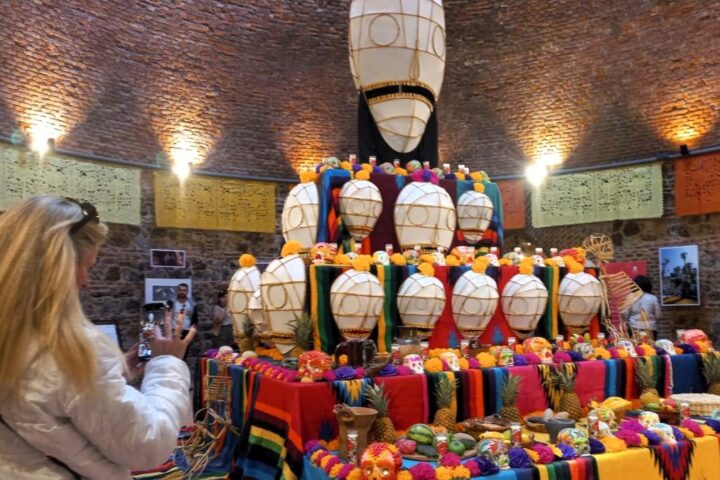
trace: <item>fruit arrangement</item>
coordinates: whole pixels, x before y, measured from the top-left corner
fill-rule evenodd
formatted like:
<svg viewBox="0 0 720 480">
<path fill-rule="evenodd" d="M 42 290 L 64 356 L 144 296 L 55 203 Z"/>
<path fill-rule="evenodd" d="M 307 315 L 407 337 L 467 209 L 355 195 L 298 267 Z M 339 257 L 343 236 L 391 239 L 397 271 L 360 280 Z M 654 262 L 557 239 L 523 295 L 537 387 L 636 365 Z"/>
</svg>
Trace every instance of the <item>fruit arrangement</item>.
<svg viewBox="0 0 720 480">
<path fill-rule="evenodd" d="M 578 396 L 575 392 L 575 373 L 567 371 L 563 369 L 554 369 L 545 383 L 550 387 L 561 392 L 561 394 L 558 406 L 558 410 L 562 412 L 567 412 L 572 419 L 578 421 L 582 416 L 582 406 Z"/>
<path fill-rule="evenodd" d="M 415 424 L 408 429 L 405 438 L 400 438 L 396 443 L 399 450 L 403 455 L 413 459 L 425 460 L 438 458 L 438 454 L 436 442 L 436 433 L 429 425 L 423 424 Z M 475 455 L 476 439 L 465 433 L 448 433 L 448 443 L 447 448 L 449 452 L 454 453 L 462 457 L 467 457 Z"/>
</svg>

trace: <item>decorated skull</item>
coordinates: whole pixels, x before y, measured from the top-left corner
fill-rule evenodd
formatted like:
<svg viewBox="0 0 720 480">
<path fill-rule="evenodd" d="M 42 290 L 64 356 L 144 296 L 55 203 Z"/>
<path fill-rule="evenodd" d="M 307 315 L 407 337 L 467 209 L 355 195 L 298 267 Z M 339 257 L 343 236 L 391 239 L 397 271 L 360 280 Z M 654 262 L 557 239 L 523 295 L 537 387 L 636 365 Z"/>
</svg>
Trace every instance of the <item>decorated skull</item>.
<svg viewBox="0 0 720 480">
<path fill-rule="evenodd" d="M 616 349 L 621 350 L 619 349 L 624 349 L 627 353 L 629 357 L 633 358 L 637 357 L 637 354 L 634 345 L 632 341 L 628 339 L 619 339 L 616 343 Z"/>
<path fill-rule="evenodd" d="M 672 341 L 671 341 L 667 339 L 660 339 L 655 342 L 655 346 L 658 348 L 661 348 L 667 352 L 667 354 L 672 356 L 676 354 L 675 347 Z"/>
<path fill-rule="evenodd" d="M 657 423 L 661 423 L 659 417 L 657 413 L 647 411 L 643 411 L 638 417 L 639 424 L 642 424 L 645 429 L 647 429 L 651 426 Z"/>
<path fill-rule="evenodd" d="M 558 433 L 557 438 L 557 443 L 564 443 L 572 447 L 577 451 L 578 455 L 582 455 L 589 452 L 589 441 L 587 433 L 585 430 L 576 428 L 565 428 Z"/>
<path fill-rule="evenodd" d="M 340 162 L 337 157 L 326 157 L 322 159 L 322 165 L 329 168 L 333 169 L 340 168 Z"/>
<path fill-rule="evenodd" d="M 598 429 L 599 431 L 598 435 L 600 439 L 612 436 L 612 432 L 610 428 L 609 424 L 603 421 L 599 421 L 598 423 L 599 427 Z"/>
<path fill-rule="evenodd" d="M 385 443 L 377 442 L 369 445 L 362 455 L 361 462 L 362 480 L 395 480 L 397 477 L 397 473 L 402 464 L 402 457 L 396 446 Z"/>
<path fill-rule="evenodd" d="M 421 356 L 417 354 L 408 354 L 403 359 L 403 365 L 407 367 L 415 374 L 424 374 L 424 367 L 423 360 Z"/>
<path fill-rule="evenodd" d="M 495 356 L 498 366 L 513 366 L 514 362 L 513 351 L 509 347 L 505 346 L 494 346 L 490 348 L 490 354 Z"/>
<path fill-rule="evenodd" d="M 504 468 L 509 466 L 509 462 L 508 449 L 504 441 L 499 439 L 482 439 L 477 443 L 476 450 L 478 456 L 491 461 L 500 468 Z"/>
<path fill-rule="evenodd" d="M 443 253 L 439 252 L 433 252 L 432 255 L 434 264 L 440 266 L 444 266 L 446 265 L 446 261 L 445 256 Z"/>
<path fill-rule="evenodd" d="M 592 359 L 594 356 L 594 348 L 591 343 L 587 342 L 582 342 L 580 343 L 576 343 L 573 350 L 581 354 L 583 358 L 588 359 Z"/>
<path fill-rule="evenodd" d="M 523 341 L 523 346 L 526 352 L 532 352 L 536 354 L 544 364 L 549 364 L 553 363 L 552 345 L 550 344 L 548 340 L 542 337 L 532 337 Z"/>
<path fill-rule="evenodd" d="M 389 265 L 390 263 L 390 259 L 388 253 L 385 251 L 379 250 L 374 253 L 372 259 L 374 264 Z"/>
<path fill-rule="evenodd" d="M 460 371 L 458 356 L 453 352 L 443 352 L 440 356 L 441 360 L 445 361 L 445 362 L 449 367 L 452 371 Z"/>
<path fill-rule="evenodd" d="M 684 338 L 686 343 L 693 345 L 697 347 L 700 353 L 707 353 L 708 351 L 712 351 L 712 344 L 708 337 L 702 330 L 696 329 L 685 330 Z"/>
<path fill-rule="evenodd" d="M 325 372 L 330 369 L 332 365 L 332 361 L 330 356 L 323 352 L 317 351 L 308 351 L 301 354 L 298 359 L 298 372 L 302 382 L 309 382 L 322 380 Z"/>
<path fill-rule="evenodd" d="M 672 427 L 670 425 L 663 423 L 656 423 L 647 428 L 651 431 L 657 434 L 661 438 L 662 442 L 667 444 L 674 445 L 677 443 Z"/>
</svg>

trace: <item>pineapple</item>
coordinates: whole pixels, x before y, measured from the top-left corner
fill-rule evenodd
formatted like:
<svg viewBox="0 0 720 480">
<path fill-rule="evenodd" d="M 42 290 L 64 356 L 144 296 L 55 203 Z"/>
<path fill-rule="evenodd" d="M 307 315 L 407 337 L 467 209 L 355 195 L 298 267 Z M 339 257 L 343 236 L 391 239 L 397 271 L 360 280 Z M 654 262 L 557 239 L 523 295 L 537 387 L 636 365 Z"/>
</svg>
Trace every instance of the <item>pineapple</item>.
<svg viewBox="0 0 720 480">
<path fill-rule="evenodd" d="M 704 358 L 704 375 L 708 385 L 708 393 L 715 395 L 720 395 L 720 356 L 713 352 L 709 352 Z"/>
<path fill-rule="evenodd" d="M 372 425 L 368 435 L 369 442 L 382 442 L 394 444 L 396 440 L 396 433 L 392 421 L 388 415 L 389 400 L 384 390 L 384 385 L 375 385 L 368 388 L 366 395 L 370 406 L 375 409 L 378 413 L 376 418 Z"/>
<path fill-rule="evenodd" d="M 247 315 L 244 315 L 242 320 L 243 334 L 239 339 L 239 343 L 238 346 L 241 352 L 244 352 L 250 350 L 254 350 L 255 344 L 255 326 L 254 324 Z"/>
<path fill-rule="evenodd" d="M 641 392 L 640 399 L 644 407 L 645 405 L 652 404 L 659 404 L 660 400 L 658 392 L 655 388 L 655 382 L 652 373 L 651 364 L 645 359 L 639 359 L 636 363 L 636 379 Z"/>
<path fill-rule="evenodd" d="M 519 410 L 516 405 L 517 397 L 519 392 L 519 388 L 522 378 L 514 375 L 509 375 L 505 381 L 502 390 L 502 396 L 503 406 L 499 412 L 500 416 L 504 419 L 511 422 L 519 422 L 521 419 Z"/>
<path fill-rule="evenodd" d="M 436 411 L 433 424 L 437 426 L 441 426 L 446 428 L 448 432 L 453 432 L 455 425 L 455 416 L 451 408 L 454 385 L 445 374 L 441 374 L 438 379 L 438 383 L 435 395 L 436 395 L 437 411 Z"/>
<path fill-rule="evenodd" d="M 293 332 L 294 341 L 296 346 L 295 350 L 298 355 L 303 352 L 312 350 L 314 345 L 313 339 L 314 331 L 312 320 L 306 312 L 302 316 L 291 321 L 290 325 Z"/>
<path fill-rule="evenodd" d="M 558 407 L 559 412 L 567 412 L 571 418 L 577 421 L 582 417 L 582 406 L 578 396 L 575 392 L 575 374 L 564 370 L 558 371 L 556 370 L 551 373 L 550 382 L 554 388 L 561 391 L 561 395 Z"/>
</svg>

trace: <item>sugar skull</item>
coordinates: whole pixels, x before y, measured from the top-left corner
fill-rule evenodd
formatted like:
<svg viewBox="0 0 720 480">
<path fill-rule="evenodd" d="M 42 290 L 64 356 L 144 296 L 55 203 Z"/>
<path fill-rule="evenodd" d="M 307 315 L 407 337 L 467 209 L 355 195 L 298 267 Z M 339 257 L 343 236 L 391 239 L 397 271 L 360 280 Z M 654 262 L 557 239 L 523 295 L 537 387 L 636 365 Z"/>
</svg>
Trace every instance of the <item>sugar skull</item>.
<svg viewBox="0 0 720 480">
<path fill-rule="evenodd" d="M 490 348 L 490 354 L 495 356 L 498 366 L 513 366 L 514 362 L 513 351 L 509 347 L 505 346 L 495 346 Z"/>
<path fill-rule="evenodd" d="M 338 158 L 336 157 L 326 157 L 322 159 L 322 164 L 323 166 L 331 169 L 335 169 L 340 168 L 340 162 Z"/>
<path fill-rule="evenodd" d="M 686 343 L 691 344 L 697 347 L 700 353 L 706 353 L 713 349 L 712 344 L 708 337 L 702 330 L 696 329 L 689 330 L 685 330 L 685 336 L 684 338 Z"/>
<path fill-rule="evenodd" d="M 389 265 L 390 263 L 390 259 L 388 253 L 385 251 L 379 250 L 374 253 L 372 259 L 374 264 Z"/>
<path fill-rule="evenodd" d="M 647 411 L 643 411 L 638 417 L 638 421 L 642 424 L 644 428 L 648 429 L 651 426 L 657 423 L 661 423 L 659 417 L 657 413 Z"/>
<path fill-rule="evenodd" d="M 410 265 L 417 265 L 419 262 L 420 257 L 417 251 L 413 249 L 407 249 L 409 250 L 405 250 L 402 254 L 405 259 L 407 264 Z"/>
<path fill-rule="evenodd" d="M 556 444 L 564 443 L 574 448 L 579 456 L 589 452 L 589 441 L 587 433 L 585 430 L 576 428 L 565 428 L 558 433 Z"/>
<path fill-rule="evenodd" d="M 612 436 L 612 433 L 609 424 L 603 421 L 598 421 L 599 427 L 598 429 L 599 431 L 598 435 L 600 439 Z"/>
<path fill-rule="evenodd" d="M 362 480 L 395 480 L 397 477 L 397 472 L 400 468 L 402 464 L 402 457 L 396 446 L 385 443 L 377 442 L 369 445 L 362 455 L 361 462 Z"/>
<path fill-rule="evenodd" d="M 634 345 L 632 341 L 628 339 L 619 339 L 616 343 L 616 349 L 620 350 L 623 349 L 626 351 L 629 357 L 633 358 L 637 357 L 637 354 Z"/>
<path fill-rule="evenodd" d="M 445 361 L 449 367 L 453 371 L 459 371 L 460 369 L 459 364 L 459 360 L 457 356 L 454 352 L 443 352 L 440 356 L 441 360 Z"/>
<path fill-rule="evenodd" d="M 526 352 L 532 352 L 536 354 L 544 364 L 549 364 L 553 363 L 552 345 L 550 344 L 548 340 L 542 337 L 532 337 L 523 341 L 523 346 Z"/>
<path fill-rule="evenodd" d="M 576 343 L 573 350 L 581 354 L 583 358 L 588 359 L 592 359 L 594 356 L 594 348 L 591 343 L 585 342 Z"/>
<path fill-rule="evenodd" d="M 477 443 L 476 450 L 478 456 L 491 461 L 500 468 L 509 468 L 509 459 L 507 446 L 503 440 L 492 438 L 494 439 L 482 439 Z"/>
<path fill-rule="evenodd" d="M 421 356 L 417 354 L 408 354 L 403 359 L 403 365 L 407 367 L 415 374 L 424 374 L 424 367 L 423 360 Z"/>
<path fill-rule="evenodd" d="M 672 341 L 671 341 L 667 339 L 660 339 L 655 342 L 655 346 L 658 348 L 661 348 L 667 352 L 667 354 L 672 356 L 676 354 L 675 347 Z"/>
<path fill-rule="evenodd" d="M 433 262 L 435 265 L 444 266 L 446 265 L 446 261 L 445 256 L 443 253 L 439 252 L 433 252 L 432 254 L 433 258 Z"/>
<path fill-rule="evenodd" d="M 309 382 L 322 380 L 325 372 L 330 369 L 332 365 L 332 361 L 330 356 L 323 352 L 317 351 L 308 351 L 301 354 L 298 359 L 298 372 L 302 382 Z"/>
<path fill-rule="evenodd" d="M 663 423 L 656 423 L 648 428 L 651 431 L 655 433 L 661 438 L 662 442 L 667 444 L 674 445 L 677 443 L 672 427 L 670 425 Z"/>
</svg>

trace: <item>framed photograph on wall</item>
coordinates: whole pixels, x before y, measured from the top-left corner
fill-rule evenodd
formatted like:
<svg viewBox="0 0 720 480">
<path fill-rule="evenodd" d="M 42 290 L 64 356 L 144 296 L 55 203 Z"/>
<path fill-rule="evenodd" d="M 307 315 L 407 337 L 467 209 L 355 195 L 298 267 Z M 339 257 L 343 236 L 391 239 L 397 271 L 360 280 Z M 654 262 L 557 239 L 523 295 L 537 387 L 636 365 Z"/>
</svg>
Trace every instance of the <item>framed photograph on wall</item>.
<svg viewBox="0 0 720 480">
<path fill-rule="evenodd" d="M 151 249 L 150 254 L 151 267 L 168 268 L 186 268 L 186 251 L 180 250 L 156 249 Z"/>
<path fill-rule="evenodd" d="M 663 306 L 700 306 L 699 266 L 698 249 L 697 245 L 665 247 L 659 248 L 660 276 L 660 290 L 661 302 Z"/>
<path fill-rule="evenodd" d="M 116 322 L 106 322 L 104 323 L 96 323 L 95 326 L 101 331 L 109 337 L 118 347 L 122 348 L 122 344 L 120 338 L 118 327 Z"/>
<path fill-rule="evenodd" d="M 145 278 L 145 303 L 151 302 L 173 300 L 176 298 L 177 286 L 184 283 L 188 285 L 188 298 L 192 298 L 192 286 L 191 279 L 187 278 Z"/>
</svg>

